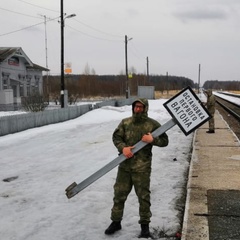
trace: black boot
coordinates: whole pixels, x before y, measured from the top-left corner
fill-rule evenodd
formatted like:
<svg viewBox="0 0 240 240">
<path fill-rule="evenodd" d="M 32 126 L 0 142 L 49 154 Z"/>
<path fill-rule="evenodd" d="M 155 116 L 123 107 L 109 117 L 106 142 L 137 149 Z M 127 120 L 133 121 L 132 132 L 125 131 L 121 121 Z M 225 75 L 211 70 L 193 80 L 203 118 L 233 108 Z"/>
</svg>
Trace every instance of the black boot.
<svg viewBox="0 0 240 240">
<path fill-rule="evenodd" d="M 215 130 L 208 130 L 210 131 L 206 131 L 206 133 L 211 133 L 209 134 L 215 133 Z"/>
<path fill-rule="evenodd" d="M 141 234 L 140 232 L 139 238 L 152 238 L 152 237 L 149 230 L 149 224 L 141 224 Z"/>
<path fill-rule="evenodd" d="M 122 222 L 118 221 L 119 222 L 113 221 L 105 231 L 105 234 L 109 235 L 114 233 L 119 230 L 121 230 L 122 226 L 121 228 L 121 223 Z"/>
</svg>

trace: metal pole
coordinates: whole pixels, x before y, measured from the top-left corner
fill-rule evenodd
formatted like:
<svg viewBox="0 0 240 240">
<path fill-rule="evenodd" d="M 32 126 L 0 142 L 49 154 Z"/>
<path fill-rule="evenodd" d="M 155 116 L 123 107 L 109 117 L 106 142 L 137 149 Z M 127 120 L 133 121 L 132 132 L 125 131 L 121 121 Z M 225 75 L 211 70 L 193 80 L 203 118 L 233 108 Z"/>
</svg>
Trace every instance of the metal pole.
<svg viewBox="0 0 240 240">
<path fill-rule="evenodd" d="M 128 72 L 128 67 L 127 52 L 127 44 L 128 40 L 127 39 L 127 35 L 125 35 L 125 56 L 126 70 L 126 97 L 128 100 L 129 96 L 129 88 L 128 90 L 129 86 L 128 88 L 129 83 Z"/>
<path fill-rule="evenodd" d="M 46 23 L 46 15 L 43 15 L 44 19 L 45 31 L 45 47 L 46 61 L 46 68 L 48 68 L 48 56 L 47 41 L 47 30 L 46 26 L 47 28 Z"/>
<path fill-rule="evenodd" d="M 121 155 L 111 161 L 96 172 L 78 184 L 75 182 L 68 186 L 65 191 L 66 191 L 66 195 L 68 199 L 72 198 L 73 197 L 78 193 L 100 178 L 108 172 L 117 166 L 122 162 L 126 160 L 126 158 L 122 153 Z M 153 132 L 152 133 L 153 137 L 155 137 L 159 136 L 176 125 L 177 121 L 173 118 L 158 128 Z M 145 142 L 139 141 L 133 146 L 135 146 L 132 152 L 135 153 L 137 152 L 145 146 L 148 144 Z"/>
<path fill-rule="evenodd" d="M 167 98 L 169 95 L 169 83 L 168 76 L 168 72 L 166 72 L 167 86 Z"/>
<path fill-rule="evenodd" d="M 149 84 L 149 61 L 148 57 L 146 58 L 147 62 L 147 81 Z"/>
<path fill-rule="evenodd" d="M 47 28 L 46 23 L 46 15 L 42 16 L 44 17 L 45 33 L 45 46 L 46 62 L 46 67 L 48 70 L 48 56 L 47 41 L 47 31 L 46 26 Z M 48 101 L 49 104 L 49 81 L 48 77 L 49 75 L 48 71 L 46 72 L 47 78 L 47 82 L 46 80 L 47 84 L 47 90 L 46 88 Z"/>
<path fill-rule="evenodd" d="M 63 0 L 61 0 L 61 108 L 64 108 L 64 92 L 65 88 L 64 77 L 64 22 L 63 5 Z"/>
<path fill-rule="evenodd" d="M 198 95 L 200 92 L 200 74 L 201 64 L 199 64 L 199 68 L 198 81 Z"/>
</svg>

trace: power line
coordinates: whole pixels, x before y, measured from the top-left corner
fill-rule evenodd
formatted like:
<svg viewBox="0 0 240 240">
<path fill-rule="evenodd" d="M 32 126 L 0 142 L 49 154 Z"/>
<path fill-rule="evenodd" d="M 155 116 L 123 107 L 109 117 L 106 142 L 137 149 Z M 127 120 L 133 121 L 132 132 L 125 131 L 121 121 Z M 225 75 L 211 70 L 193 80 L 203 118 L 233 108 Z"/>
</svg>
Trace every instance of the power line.
<svg viewBox="0 0 240 240">
<path fill-rule="evenodd" d="M 122 36 L 120 36 L 112 34 L 107 33 L 92 27 L 91 26 L 84 23 L 80 21 L 76 20 L 74 20 L 98 32 L 111 36 L 122 38 Z M 98 39 L 100 40 L 113 41 L 115 40 L 111 40 L 94 36 L 88 34 L 76 29 L 69 26 L 67 27 L 71 28 L 76 31 L 82 33 L 82 34 L 92 38 Z M 37 17 L 35 16 L 29 15 L 14 11 L 3 8 L 0 7 L 0 9 L 17 14 L 34 18 L 41 19 L 41 17 Z M 29 27 L 24 28 L 14 31 L 8 33 L 2 34 L 0 36 L 2 36 L 10 34 L 23 30 L 33 27 L 37 25 L 41 24 L 43 23 L 39 23 L 39 24 L 29 26 Z M 58 16 L 57 18 L 53 18 L 55 19 L 59 18 Z M 52 19 L 48 20 L 49 21 Z M 19 1 L 21 0 L 17 0 Z M 30 5 L 32 5 L 31 3 Z"/>
<path fill-rule="evenodd" d="M 75 19 L 73 19 L 77 22 L 83 25 L 100 33 L 114 37 L 121 38 L 123 37 L 121 36 L 112 34 L 108 33 L 107 33 L 96 28 L 92 27 L 89 25 L 85 23 Z M 113 41 L 115 40 L 111 40 L 104 38 L 97 37 L 83 32 L 79 30 L 75 29 L 71 27 L 69 27 L 76 31 L 82 33 L 82 34 L 92 38 L 98 39 L 100 40 Z M 3 8 L 0 7 L 0 9 L 17 14 L 34 18 L 40 19 L 42 18 L 38 17 L 14 11 Z M 27 28 L 30 28 L 35 26 L 37 25 L 34 25 L 24 28 L 11 32 L 0 35 L 1 36 L 2 36 L 14 33 L 19 31 L 24 30 Z M 49 10 L 51 9 L 41 7 L 37 5 L 33 4 L 30 3 L 22 0 L 17 0 L 33 6 L 36 7 Z M 57 12 L 56 10 L 55 12 Z"/>
<path fill-rule="evenodd" d="M 17 30 L 2 34 L 0 34 L 0 37 L 8 35 L 21 31 L 34 27 L 42 24 L 45 24 L 45 20 L 44 22 L 38 23 L 27 27 L 23 28 Z M 47 20 L 47 22 L 52 21 L 58 18 L 58 17 L 54 19 Z"/>
<path fill-rule="evenodd" d="M 122 40 L 114 40 L 103 38 L 97 37 L 83 32 L 68 25 L 66 25 L 67 27 L 73 29 L 75 31 L 87 36 L 95 39 L 109 41 L 118 41 L 118 42 Z"/>
<path fill-rule="evenodd" d="M 118 40 L 112 40 L 104 38 L 100 38 L 89 34 L 83 32 L 68 25 L 65 25 L 69 28 L 73 29 L 73 30 L 89 37 L 96 39 L 108 41 L 120 41 Z M 45 20 L 44 22 L 39 23 L 26 27 L 16 30 L 6 33 L 2 34 L 0 34 L 0 37 L 8 35 L 21 31 L 37 26 L 43 24 L 45 24 Z M 57 19 L 60 17 L 57 17 L 53 19 L 48 19 L 46 22 L 52 21 Z"/>
<path fill-rule="evenodd" d="M 135 46 L 133 42 L 131 43 L 130 44 L 131 47 L 130 48 L 131 53 L 137 58 L 141 60 L 146 58 L 142 56 L 140 56 L 138 55 L 139 51 Z M 141 52 L 140 54 L 142 55 Z"/>
<path fill-rule="evenodd" d="M 17 14 L 25 16 L 35 18 L 40 19 L 42 18 L 34 16 L 26 14 L 25 14 L 10 10 L 0 7 L 0 9 L 6 11 Z"/>
<path fill-rule="evenodd" d="M 49 11 L 56 12 L 60 14 L 60 12 L 58 11 L 43 7 L 39 6 L 40 5 L 33 4 L 23 0 L 17 0 L 19 1 L 30 5 L 41 9 L 44 9 Z"/>
<path fill-rule="evenodd" d="M 74 19 L 75 21 L 85 26 L 98 32 L 101 33 L 111 36 L 121 38 L 124 36 L 116 35 L 112 34 L 104 32 L 105 31 L 102 31 L 90 26 L 90 25 L 84 23 L 76 19 Z"/>
<path fill-rule="evenodd" d="M 122 37 L 122 36 L 112 34 L 108 33 L 105 32 L 95 28 L 87 24 L 76 19 L 74 19 L 74 20 L 83 25 L 96 31 L 101 33 L 115 37 L 123 38 Z M 35 4 L 33 4 L 23 0 L 17 0 L 19 1 L 33 6 L 39 8 L 51 11 L 58 12 L 59 14 L 59 11 L 57 11 L 47 8 L 45 8 Z"/>
<path fill-rule="evenodd" d="M 7 35 L 9 35 L 17 32 L 31 28 L 36 26 L 39 25 L 43 24 L 45 22 L 42 22 L 40 23 L 26 27 L 21 29 L 10 32 L 4 34 L 0 34 L 0 37 Z"/>
<path fill-rule="evenodd" d="M 44 22 L 39 23 L 26 27 L 13 31 L 7 33 L 1 34 L 0 33 L 0 37 L 8 35 L 25 30 L 42 24 L 46 24 L 46 22 L 47 22 L 58 19 L 60 16 L 57 17 L 46 21 L 46 18 Z M 73 19 L 77 22 L 95 31 L 112 37 L 123 38 L 123 36 L 113 34 L 102 31 L 87 24 L 83 22 L 76 19 Z M 89 34 L 77 29 L 70 26 L 67 26 L 75 31 L 80 33 L 91 38 L 97 39 L 100 40 L 116 42 L 123 41 L 121 40 L 116 40 L 99 37 Z M 40 5 L 33 4 L 24 0 L 17 0 L 24 3 L 35 7 L 38 8 L 50 11 L 55 12 L 60 14 L 59 11 L 39 6 Z M 0 7 L 0 9 L 6 11 L 24 16 L 30 17 L 33 18 L 42 19 L 39 17 L 30 15 L 14 11 Z M 138 56 L 137 52 L 140 52 L 133 46 L 136 49 L 131 49 L 130 47 L 130 50 L 134 56 L 140 60 L 144 58 L 139 56 Z"/>
</svg>

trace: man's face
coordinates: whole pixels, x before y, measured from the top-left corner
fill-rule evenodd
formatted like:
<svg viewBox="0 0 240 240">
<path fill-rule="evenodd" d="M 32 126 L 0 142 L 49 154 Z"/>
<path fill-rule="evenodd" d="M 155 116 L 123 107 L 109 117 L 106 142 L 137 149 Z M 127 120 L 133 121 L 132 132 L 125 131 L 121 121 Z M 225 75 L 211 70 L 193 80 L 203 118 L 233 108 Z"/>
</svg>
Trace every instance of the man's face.
<svg viewBox="0 0 240 240">
<path fill-rule="evenodd" d="M 136 102 L 134 106 L 134 113 L 143 113 L 144 111 L 144 105 L 142 103 L 138 102 Z"/>
</svg>

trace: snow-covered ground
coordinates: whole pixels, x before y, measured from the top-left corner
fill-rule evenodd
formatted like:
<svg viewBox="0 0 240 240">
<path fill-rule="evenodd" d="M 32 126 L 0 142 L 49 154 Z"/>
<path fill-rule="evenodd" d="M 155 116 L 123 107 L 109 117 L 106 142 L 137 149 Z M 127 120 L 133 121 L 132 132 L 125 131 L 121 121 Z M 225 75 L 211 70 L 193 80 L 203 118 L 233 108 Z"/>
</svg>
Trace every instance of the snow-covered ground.
<svg viewBox="0 0 240 240">
<path fill-rule="evenodd" d="M 0 111 L 0 117 L 9 116 L 19 114 L 24 114 L 28 112 L 25 111 Z"/>
<path fill-rule="evenodd" d="M 112 142 L 112 133 L 122 119 L 131 115 L 131 106 L 115 107 L 110 106 L 94 110 L 83 115 L 76 119 L 62 123 L 50 125 L 0 137 L 0 230 L 1 240 L 98 240 L 107 239 L 128 240 L 137 239 L 140 232 L 138 209 L 138 202 L 133 190 L 126 203 L 122 225 L 123 229 L 112 236 L 105 236 L 104 231 L 111 222 L 110 215 L 112 205 L 113 191 L 117 168 L 114 169 L 74 197 L 68 200 L 65 194 L 65 188 L 73 182 L 80 182 L 118 156 L 117 151 Z M 176 207 L 176 200 L 181 196 L 189 164 L 193 134 L 186 136 L 182 133 L 178 126 L 175 126 L 167 132 L 170 141 L 169 146 L 162 148 L 154 147 L 151 183 L 152 219 L 151 230 L 163 231 L 170 235 L 174 235 L 179 230 L 180 224 Z M 149 116 L 163 124 L 172 119 L 163 105 L 166 100 L 160 99 L 158 100 L 149 100 Z M 14 181 L 6 182 L 2 180 L 13 177 L 17 177 Z"/>
<path fill-rule="evenodd" d="M 14 111 L 0 111 L 0 117 L 15 115 L 19 114 L 23 114 L 30 113 L 28 112 L 23 109 L 24 110 Z M 70 107 L 74 106 L 78 106 L 88 104 L 96 105 L 95 104 L 101 101 L 90 101 L 84 100 L 86 101 L 77 102 L 76 104 L 70 105 L 68 106 Z M 53 102 L 50 102 L 48 107 L 44 110 L 48 110 L 50 111 L 56 109 L 60 109 L 61 107 L 61 105 L 57 105 Z"/>
<path fill-rule="evenodd" d="M 231 95 L 232 94 L 226 93 L 230 95 L 226 95 L 224 93 L 218 92 L 214 92 L 214 95 L 218 96 L 231 102 L 239 105 L 240 107 L 240 98 L 236 98 L 237 94 L 233 94 L 231 97 Z"/>
</svg>

